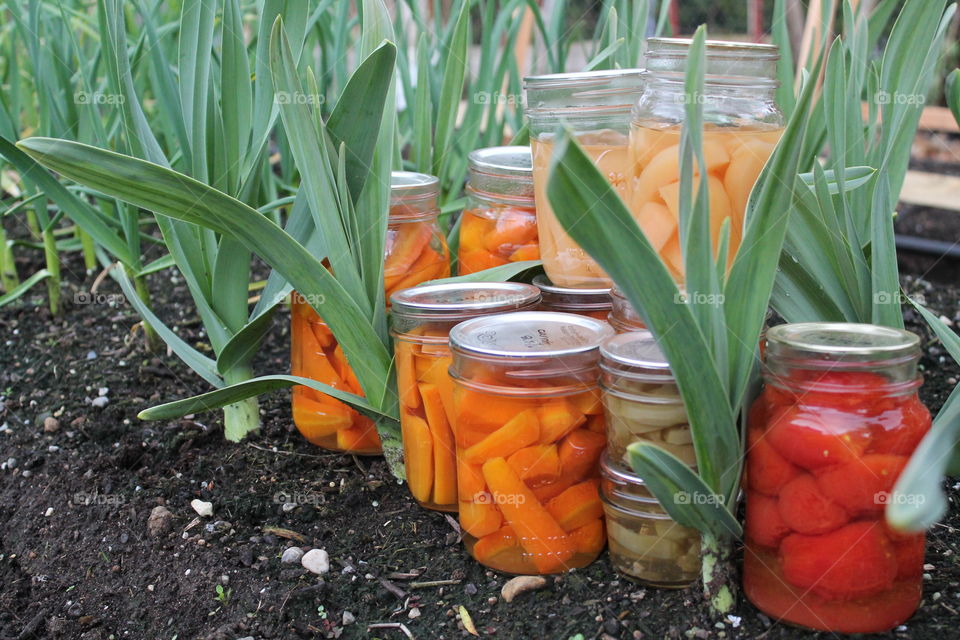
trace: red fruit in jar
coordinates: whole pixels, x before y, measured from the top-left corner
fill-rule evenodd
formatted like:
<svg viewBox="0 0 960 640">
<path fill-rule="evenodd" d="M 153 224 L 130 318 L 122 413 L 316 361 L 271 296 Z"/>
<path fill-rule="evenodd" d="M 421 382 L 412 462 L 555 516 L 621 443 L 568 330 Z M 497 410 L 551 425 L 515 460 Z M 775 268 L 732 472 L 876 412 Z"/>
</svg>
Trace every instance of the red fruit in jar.
<svg viewBox="0 0 960 640">
<path fill-rule="evenodd" d="M 782 539 L 792 532 L 784 522 L 778 508 L 777 499 L 766 496 L 758 492 L 750 491 L 747 495 L 747 516 L 745 526 L 745 532 L 747 539 L 762 546 L 771 547 L 777 547 Z"/>
<path fill-rule="evenodd" d="M 768 427 L 765 438 L 785 459 L 806 469 L 818 469 L 850 460 L 860 455 L 866 448 L 869 442 L 869 434 L 856 430 L 864 424 L 859 416 L 832 410 L 813 411 L 798 407 L 773 410 L 768 419 Z"/>
<path fill-rule="evenodd" d="M 874 426 L 872 440 L 870 448 L 872 452 L 905 455 L 910 455 L 931 427 L 931 416 L 929 411 L 914 394 L 901 402 L 897 410 L 886 412 L 878 416 L 878 424 Z"/>
<path fill-rule="evenodd" d="M 808 589 L 825 598 L 834 599 L 853 599 L 872 596 L 891 588 L 897 573 L 898 565 L 893 546 L 884 534 L 882 525 L 878 522 L 858 521 L 826 534 L 810 536 L 797 533 L 786 536 L 780 547 L 780 552 L 784 577 L 790 584 L 803 589 Z"/>
<path fill-rule="evenodd" d="M 763 431 L 751 428 L 748 432 L 748 446 L 746 468 L 749 487 L 755 490 L 770 496 L 776 496 L 784 485 L 802 472 L 798 467 L 788 461 L 782 456 L 766 441 Z"/>
<path fill-rule="evenodd" d="M 884 510 L 897 478 L 903 470 L 909 460 L 908 456 L 902 456 L 883 454 L 869 454 L 819 472 L 817 478 L 819 486 L 825 495 L 854 513 L 879 513 Z"/>
<path fill-rule="evenodd" d="M 925 535 L 921 533 L 906 537 L 901 541 L 897 541 L 894 537 L 893 544 L 897 560 L 897 579 L 916 578 L 922 574 L 925 555 Z"/>
<path fill-rule="evenodd" d="M 829 498 L 821 491 L 815 478 L 808 474 L 802 474 L 785 485 L 781 491 L 778 502 L 780 514 L 785 524 L 798 533 L 811 535 L 822 534 L 835 530 L 850 521 L 846 509 Z"/>
</svg>

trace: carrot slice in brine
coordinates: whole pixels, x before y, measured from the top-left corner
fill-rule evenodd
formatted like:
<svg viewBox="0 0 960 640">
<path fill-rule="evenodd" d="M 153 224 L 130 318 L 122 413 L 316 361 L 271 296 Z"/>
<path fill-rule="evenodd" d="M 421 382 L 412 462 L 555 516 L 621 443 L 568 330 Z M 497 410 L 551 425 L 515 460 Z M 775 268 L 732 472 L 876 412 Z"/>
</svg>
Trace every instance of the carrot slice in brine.
<svg viewBox="0 0 960 640">
<path fill-rule="evenodd" d="M 529 409 L 520 413 L 501 427 L 464 451 L 463 456 L 466 461 L 475 463 L 484 461 L 490 458 L 507 456 L 520 449 L 537 441 L 539 434 L 539 424 L 534 409 Z"/>
<path fill-rule="evenodd" d="M 423 402 L 428 425 L 433 439 L 434 482 L 433 495 L 434 502 L 439 505 L 448 505 L 457 501 L 455 444 L 453 435 L 445 413 L 440 393 L 436 386 L 424 383 L 419 385 L 421 397 Z"/>
<path fill-rule="evenodd" d="M 551 500 L 545 505 L 547 510 L 565 531 L 570 532 L 583 526 L 603 516 L 603 509 L 598 490 L 599 481 L 592 479 L 572 486 Z"/>
<path fill-rule="evenodd" d="M 502 514 L 492 503 L 492 499 L 487 495 L 487 500 L 482 502 L 471 502 L 461 503 L 459 507 L 459 516 L 461 527 L 465 532 L 477 538 L 481 538 L 492 533 L 500 528 L 502 524 Z"/>
<path fill-rule="evenodd" d="M 406 414 L 401 422 L 402 433 L 408 484 L 412 495 L 420 502 L 429 502 L 434 479 L 433 440 L 431 433 L 426 421 L 417 416 Z"/>
</svg>

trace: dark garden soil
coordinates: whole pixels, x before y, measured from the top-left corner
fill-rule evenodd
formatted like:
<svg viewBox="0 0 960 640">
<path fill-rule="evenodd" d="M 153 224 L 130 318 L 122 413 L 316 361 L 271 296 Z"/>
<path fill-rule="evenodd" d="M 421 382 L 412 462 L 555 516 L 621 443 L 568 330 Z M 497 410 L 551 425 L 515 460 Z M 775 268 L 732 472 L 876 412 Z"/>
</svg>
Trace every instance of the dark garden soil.
<svg viewBox="0 0 960 640">
<path fill-rule="evenodd" d="M 667 591 L 644 588 L 615 575 L 605 554 L 590 567 L 548 580 L 547 587 L 507 603 L 498 597 L 506 577 L 486 570 L 466 557 L 450 518 L 418 508 L 380 458 L 360 458 L 323 452 L 303 441 L 291 424 L 288 393 L 274 393 L 262 400 L 263 430 L 240 445 L 224 443 L 217 414 L 173 422 L 140 422 L 135 416 L 142 407 L 204 391 L 207 386 L 174 357 L 145 353 L 141 334 L 130 329 L 139 321 L 108 277 L 90 302 L 74 294 L 91 286 L 94 277 L 70 276 L 67 268 L 64 318 L 51 321 L 40 295 L 0 314 L 0 638 L 195 639 L 354 637 L 405 638 L 401 624 L 417 639 L 467 636 L 457 612 L 463 606 L 483 637 L 567 639 L 580 633 L 585 638 L 798 638 L 812 635 L 772 622 L 742 600 L 733 620 L 712 620 L 695 589 Z M 957 609 L 960 605 L 960 514 L 956 509 L 930 535 L 923 603 L 915 617 L 888 637 L 957 638 Z M 193 345 L 205 342 L 181 286 L 165 277 L 150 284 L 166 319 Z M 936 410 L 959 374 L 910 311 L 907 322 L 927 339 L 925 400 Z M 957 287 L 906 277 L 905 285 L 953 322 L 960 322 Z M 257 367 L 260 372 L 287 371 L 288 315 L 280 313 Z M 327 550 L 332 570 L 321 578 L 279 558 L 289 545 Z M 169 528 L 155 537 L 148 534 L 148 516 L 160 504 L 173 513 Z M 189 504 L 194 498 L 211 501 L 215 515 L 200 520 Z M 950 496 L 956 502 L 960 484 L 950 483 Z M 301 503 L 284 511 L 284 499 Z M 383 622 L 393 627 L 367 629 Z"/>
</svg>

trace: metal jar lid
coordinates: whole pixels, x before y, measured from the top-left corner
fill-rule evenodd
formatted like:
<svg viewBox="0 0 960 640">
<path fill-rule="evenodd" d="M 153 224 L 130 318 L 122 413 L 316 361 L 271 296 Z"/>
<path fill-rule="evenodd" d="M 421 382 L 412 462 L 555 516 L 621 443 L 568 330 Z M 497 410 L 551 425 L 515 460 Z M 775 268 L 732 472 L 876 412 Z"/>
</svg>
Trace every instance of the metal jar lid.
<svg viewBox="0 0 960 640">
<path fill-rule="evenodd" d="M 532 155 L 530 146 L 499 146 L 473 150 L 468 155 L 469 174 L 467 188 L 468 192 L 475 196 L 486 199 L 515 201 L 519 204 L 531 206 L 534 198 Z"/>
<path fill-rule="evenodd" d="M 422 201 L 436 198 L 439 194 L 439 178 L 428 174 L 405 171 L 392 171 L 391 176 L 391 205 L 402 204 L 416 204 Z"/>
<path fill-rule="evenodd" d="M 544 304 L 555 305 L 585 311 L 601 311 L 611 309 L 612 303 L 610 296 L 610 288 L 570 288 L 554 285 L 545 274 L 535 276 L 532 282 L 541 290 Z"/>
<path fill-rule="evenodd" d="M 600 343 L 614 332 L 608 324 L 589 317 L 566 313 L 526 311 L 521 312 L 480 317 L 462 323 L 451 329 L 450 342 L 452 348 L 469 355 L 502 357 L 507 358 L 533 358 L 558 357 L 596 354 Z"/>
<path fill-rule="evenodd" d="M 620 334 L 608 339 L 600 346 L 601 368 L 605 371 L 633 378 L 661 382 L 672 382 L 674 378 L 667 360 L 652 333 L 646 330 Z"/>
<path fill-rule="evenodd" d="M 765 358 L 769 361 L 776 361 L 816 368 L 838 363 L 857 364 L 892 364 L 917 360 L 921 354 L 919 336 L 908 331 L 875 325 L 851 323 L 792 323 L 769 328 L 766 333 L 767 346 Z"/>
<path fill-rule="evenodd" d="M 483 315 L 502 313 L 533 307 L 541 301 L 539 288 L 529 284 L 506 282 L 475 282 L 471 283 L 452 283 L 424 285 L 398 291 L 390 297 L 393 316 L 408 319 L 460 321 Z"/>
</svg>

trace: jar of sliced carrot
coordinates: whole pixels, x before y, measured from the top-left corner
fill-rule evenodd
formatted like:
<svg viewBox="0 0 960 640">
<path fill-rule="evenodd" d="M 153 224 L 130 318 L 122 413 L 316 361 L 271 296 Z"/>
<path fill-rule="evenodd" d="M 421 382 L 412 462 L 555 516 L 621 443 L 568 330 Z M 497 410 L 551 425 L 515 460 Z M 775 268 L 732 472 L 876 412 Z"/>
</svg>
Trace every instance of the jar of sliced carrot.
<svg viewBox="0 0 960 640">
<path fill-rule="evenodd" d="M 605 513 L 611 562 L 616 570 L 628 577 L 647 585 L 662 588 L 684 588 L 698 578 L 700 569 L 700 536 L 697 530 L 676 523 L 666 512 L 646 486 L 642 478 L 624 468 L 608 455 L 604 455 L 601 464 L 601 498 Z"/>
<path fill-rule="evenodd" d="M 611 309 L 608 317 L 608 321 L 617 333 L 623 333 L 646 330 L 646 326 L 641 316 L 619 289 L 615 285 L 610 289 Z"/>
<path fill-rule="evenodd" d="M 612 307 L 609 288 L 585 289 L 574 289 L 556 286 L 544 274 L 534 277 L 532 283 L 540 289 L 542 296 L 541 304 L 538 310 L 571 313 L 587 316 L 603 321 L 607 321 Z"/>
<path fill-rule="evenodd" d="M 450 330 L 460 322 L 483 315 L 534 309 L 541 295 L 535 286 L 518 283 L 464 283 L 425 285 L 404 290 L 392 295 L 392 320 L 402 434 L 407 480 L 411 493 L 420 505 L 431 509 L 455 512 L 458 506 L 455 447 L 452 427 L 454 422 L 453 382 L 448 372 L 451 362 L 448 340 Z"/>
<path fill-rule="evenodd" d="M 391 179 L 391 199 L 385 248 L 384 283 L 387 301 L 393 292 L 433 279 L 450 276 L 449 253 L 445 237 L 438 224 L 438 179 L 432 176 L 408 172 L 393 172 Z M 383 450 L 373 421 L 339 400 L 305 386 L 295 386 L 292 392 L 292 409 L 294 422 L 301 434 L 311 443 L 328 449 L 366 455 L 377 455 Z M 291 307 L 291 372 L 363 396 L 363 391 L 340 346 L 330 330 L 304 297 L 294 292 Z"/>
<path fill-rule="evenodd" d="M 920 353 L 918 336 L 906 331 L 864 324 L 805 323 L 774 326 L 767 331 L 763 392 L 750 408 L 747 437 L 745 550 L 743 576 L 745 593 L 753 603 L 771 617 L 818 630 L 843 633 L 870 633 L 886 631 L 908 620 L 921 599 L 925 534 L 908 534 L 894 530 L 884 521 L 885 506 L 893 499 L 916 500 L 916 496 L 893 494 L 894 485 L 916 447 L 930 428 L 932 418 L 916 394 L 922 380 L 916 369 Z"/>
<path fill-rule="evenodd" d="M 652 334 L 647 331 L 636 331 L 615 336 L 601 344 L 601 383 L 606 414 L 608 453 L 617 464 L 626 469 L 631 468 L 627 459 L 627 447 L 634 442 L 651 443 L 667 451 L 692 467 L 697 463 L 686 409 L 668 363 Z"/>
<path fill-rule="evenodd" d="M 598 459 L 606 444 L 602 404 L 597 383 L 598 344 L 613 333 L 608 324 L 587 317 L 564 313 L 520 312 L 473 319 L 457 325 L 450 333 L 454 390 L 460 524 L 467 549 L 482 564 L 501 571 L 520 574 L 556 573 L 587 565 L 595 559 L 606 543 L 598 487 Z"/>
<path fill-rule="evenodd" d="M 702 103 L 704 120 L 703 149 L 708 184 L 713 251 L 717 250 L 724 221 L 729 220 L 728 264 L 732 262 L 742 238 L 747 200 L 753 186 L 783 131 L 783 117 L 775 102 L 776 71 L 779 55 L 777 46 L 736 42 L 707 41 L 704 95 L 694 97 Z M 678 230 L 680 190 L 679 181 L 681 128 L 685 119 L 685 106 L 689 100 L 684 89 L 684 77 L 690 40 L 675 38 L 651 38 L 647 40 L 645 86 L 634 110 L 629 149 L 628 203 L 634 218 L 678 282 L 684 282 L 684 267 Z"/>
<path fill-rule="evenodd" d="M 513 262 L 540 259 L 532 177 L 532 161 L 530 148 L 523 146 L 505 146 L 474 150 L 468 154 L 469 176 L 466 191 L 468 203 L 462 215 L 460 226 L 458 261 L 458 273 L 464 275 Z"/>
<path fill-rule="evenodd" d="M 616 189 L 622 198 L 626 198 L 627 178 L 629 173 L 628 150 L 631 110 L 640 93 L 643 71 L 637 68 L 524 77 L 526 104 L 525 113 L 528 118 L 533 159 L 533 172 L 541 254 L 547 275 L 555 285 L 572 288 L 607 288 L 612 282 L 602 269 L 565 231 L 555 216 L 546 194 L 555 133 L 561 124 L 572 128 L 574 135 L 587 154 Z"/>
</svg>

